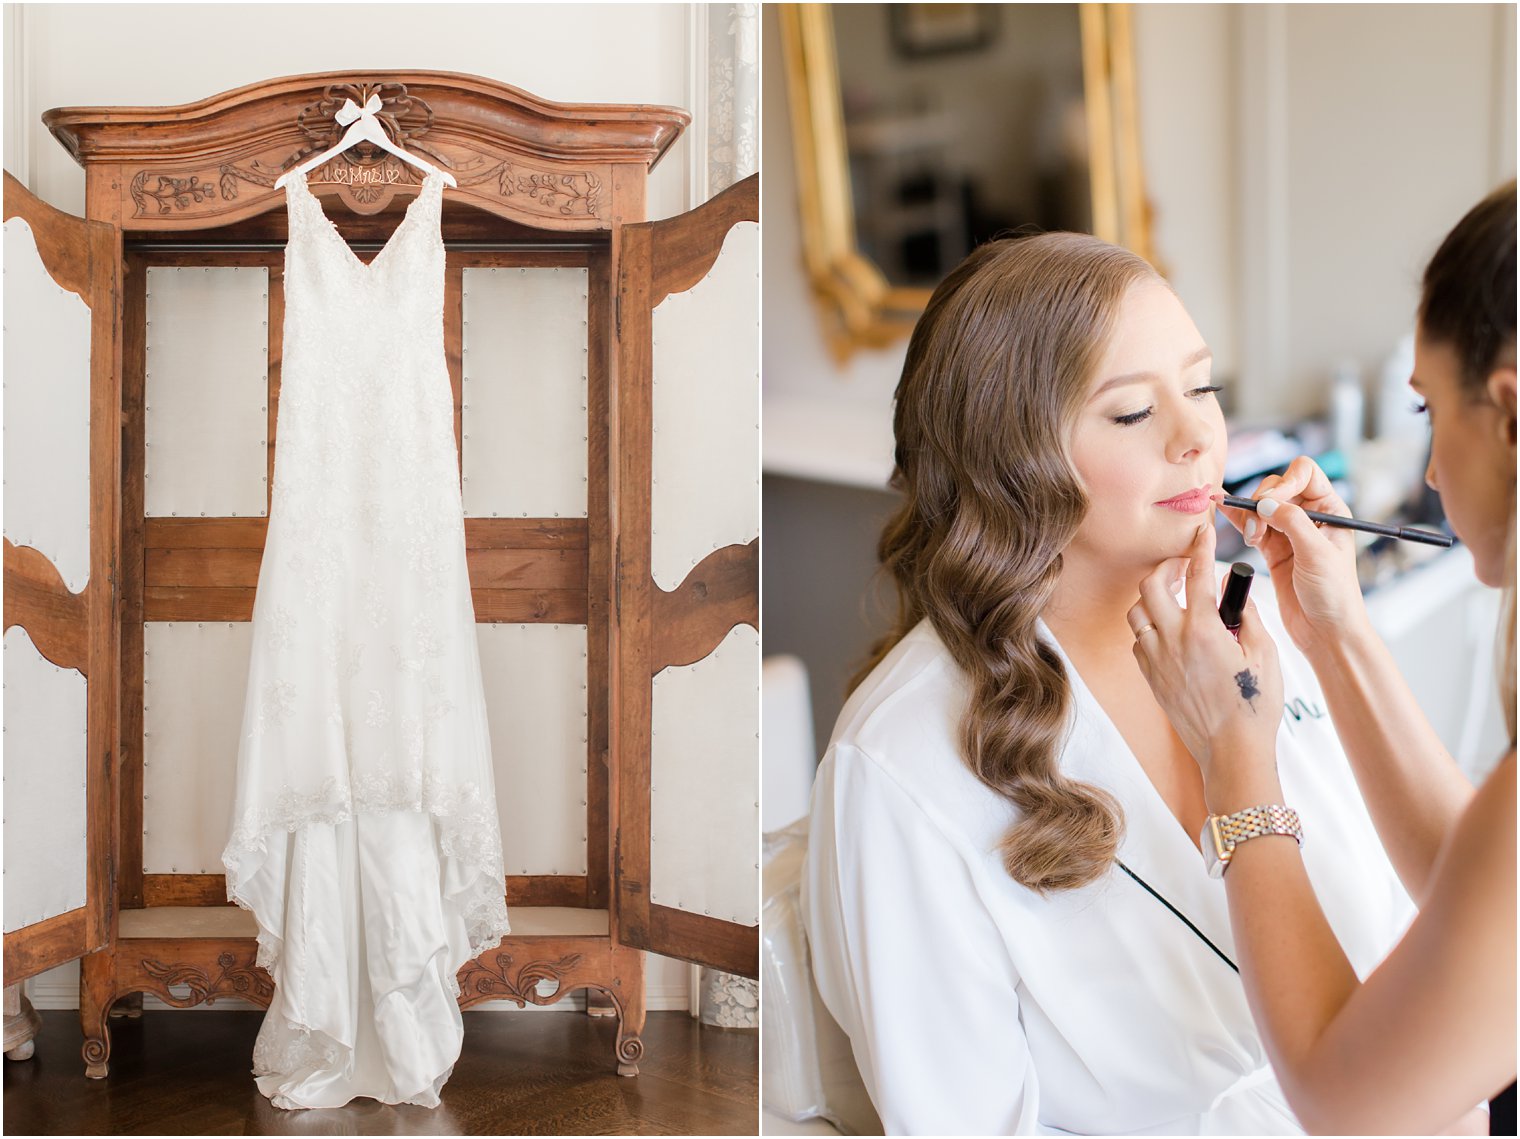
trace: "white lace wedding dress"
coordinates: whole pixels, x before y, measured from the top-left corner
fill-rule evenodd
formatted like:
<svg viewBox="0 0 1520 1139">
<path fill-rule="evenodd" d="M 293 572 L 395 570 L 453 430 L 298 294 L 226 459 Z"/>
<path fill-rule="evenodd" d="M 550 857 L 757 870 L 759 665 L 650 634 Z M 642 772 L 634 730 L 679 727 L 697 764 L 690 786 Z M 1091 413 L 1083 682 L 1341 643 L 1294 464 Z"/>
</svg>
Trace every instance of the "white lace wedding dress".
<svg viewBox="0 0 1520 1139">
<path fill-rule="evenodd" d="M 502 860 L 475 621 L 467 574 L 451 390 L 443 348 L 444 251 L 440 231 L 443 178 L 430 173 L 388 243 L 368 267 L 351 251 L 299 175 L 288 183 L 284 345 L 272 502 L 256 597 L 232 833 L 224 853 L 228 896 L 258 918 L 258 960 L 276 979 L 275 994 L 255 1044 L 254 1070 L 260 1090 L 279 1107 L 333 1107 L 359 1096 L 434 1106 L 460 1052 L 463 1031 L 455 972 L 508 931 Z"/>
</svg>

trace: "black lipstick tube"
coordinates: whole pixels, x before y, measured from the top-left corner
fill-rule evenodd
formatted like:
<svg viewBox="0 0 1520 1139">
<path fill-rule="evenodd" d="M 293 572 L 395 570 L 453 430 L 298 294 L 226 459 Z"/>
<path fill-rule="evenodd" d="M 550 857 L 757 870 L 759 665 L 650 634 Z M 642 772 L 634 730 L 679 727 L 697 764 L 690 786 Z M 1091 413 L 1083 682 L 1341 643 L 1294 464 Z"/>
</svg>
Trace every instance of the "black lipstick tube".
<svg viewBox="0 0 1520 1139">
<path fill-rule="evenodd" d="M 1231 565 L 1225 584 L 1219 611 L 1221 620 L 1232 633 L 1238 633 L 1247 600 L 1254 576 L 1254 570 L 1251 565 L 1241 562 L 1236 562 Z"/>
</svg>

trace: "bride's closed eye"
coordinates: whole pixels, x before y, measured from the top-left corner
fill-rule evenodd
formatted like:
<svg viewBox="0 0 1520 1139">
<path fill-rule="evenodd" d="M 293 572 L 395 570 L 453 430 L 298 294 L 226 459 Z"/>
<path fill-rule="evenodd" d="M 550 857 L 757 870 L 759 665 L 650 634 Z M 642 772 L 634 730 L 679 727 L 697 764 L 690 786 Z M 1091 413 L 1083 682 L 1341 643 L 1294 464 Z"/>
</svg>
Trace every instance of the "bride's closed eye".
<svg viewBox="0 0 1520 1139">
<path fill-rule="evenodd" d="M 1152 405 L 1138 411 L 1110 418 L 1116 425 L 1127 426 L 1138 424 L 1151 416 L 1154 410 Z M 1222 387 L 1215 385 L 1207 385 L 1190 390 L 1186 393 L 1189 398 L 1200 399 L 1216 394 L 1221 391 Z"/>
</svg>

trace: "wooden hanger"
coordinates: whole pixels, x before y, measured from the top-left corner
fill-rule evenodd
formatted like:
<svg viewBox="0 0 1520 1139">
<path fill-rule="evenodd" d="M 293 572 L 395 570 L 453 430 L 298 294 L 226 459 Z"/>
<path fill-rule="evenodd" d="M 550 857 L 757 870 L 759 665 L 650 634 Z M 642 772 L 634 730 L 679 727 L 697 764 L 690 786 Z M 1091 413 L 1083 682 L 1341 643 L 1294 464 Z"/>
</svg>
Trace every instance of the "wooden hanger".
<svg viewBox="0 0 1520 1139">
<path fill-rule="evenodd" d="M 457 181 L 449 172 L 443 171 L 421 158 L 399 147 L 391 141 L 376 115 L 382 105 L 379 94 L 372 94 L 362 109 L 350 98 L 346 98 L 343 105 L 334 116 L 339 125 L 348 126 L 348 130 L 336 145 L 281 175 L 274 184 L 275 189 L 281 188 L 288 180 L 325 162 L 361 141 L 368 141 L 429 173 L 441 173 L 448 185 L 457 187 Z"/>
</svg>

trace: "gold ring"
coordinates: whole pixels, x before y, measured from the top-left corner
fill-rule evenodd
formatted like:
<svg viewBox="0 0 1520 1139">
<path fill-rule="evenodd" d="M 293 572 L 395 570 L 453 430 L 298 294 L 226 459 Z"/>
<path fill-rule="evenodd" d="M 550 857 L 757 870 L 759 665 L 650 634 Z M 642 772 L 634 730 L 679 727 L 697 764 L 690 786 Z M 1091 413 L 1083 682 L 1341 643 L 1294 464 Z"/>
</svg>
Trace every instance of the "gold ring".
<svg viewBox="0 0 1520 1139">
<path fill-rule="evenodd" d="M 1134 637 L 1137 642 L 1144 634 L 1157 628 L 1154 623 L 1147 623 L 1134 632 Z"/>
</svg>

